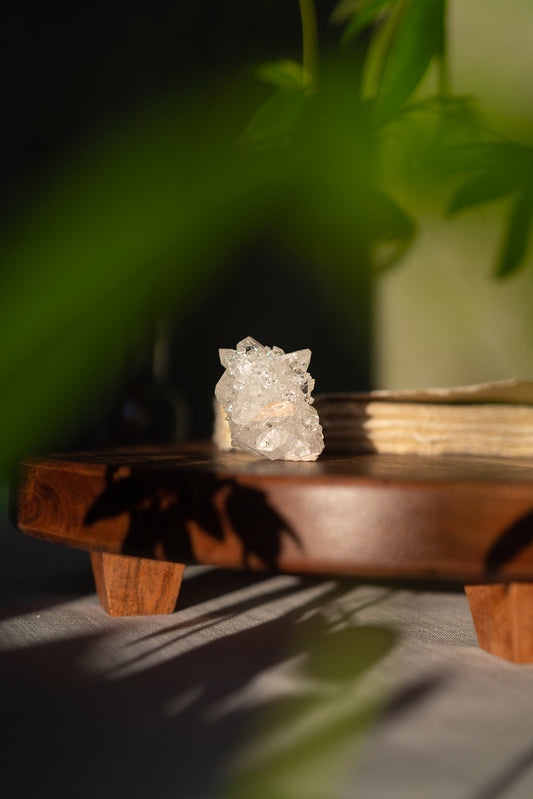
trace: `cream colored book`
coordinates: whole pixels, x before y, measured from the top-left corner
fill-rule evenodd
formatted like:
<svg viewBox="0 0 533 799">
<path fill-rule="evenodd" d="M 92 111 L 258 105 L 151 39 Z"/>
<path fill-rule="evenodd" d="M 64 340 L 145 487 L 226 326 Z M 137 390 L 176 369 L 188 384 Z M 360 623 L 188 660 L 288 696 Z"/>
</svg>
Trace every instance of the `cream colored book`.
<svg viewBox="0 0 533 799">
<path fill-rule="evenodd" d="M 462 454 L 512 457 L 533 455 L 533 381 L 517 380 L 506 380 L 496 382 L 451 388 L 393 391 L 378 391 L 356 394 L 326 394 L 317 397 L 315 405 L 323 428 L 326 452 L 358 452 L 438 454 Z"/>
</svg>

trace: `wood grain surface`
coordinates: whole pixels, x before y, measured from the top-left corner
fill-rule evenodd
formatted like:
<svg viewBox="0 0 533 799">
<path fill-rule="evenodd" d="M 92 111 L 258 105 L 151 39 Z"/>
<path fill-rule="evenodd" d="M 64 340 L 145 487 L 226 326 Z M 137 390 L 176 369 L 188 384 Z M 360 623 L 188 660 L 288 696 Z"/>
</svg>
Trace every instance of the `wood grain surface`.
<svg viewBox="0 0 533 799">
<path fill-rule="evenodd" d="M 202 563 L 225 567 L 381 578 L 399 577 L 459 580 L 469 584 L 533 581 L 533 459 L 482 458 L 450 456 L 322 455 L 316 463 L 268 462 L 237 452 L 219 453 L 208 443 L 194 443 L 166 448 L 66 454 L 26 460 L 22 465 L 15 502 L 15 522 L 21 531 L 40 538 L 98 552 L 181 563 Z"/>
<path fill-rule="evenodd" d="M 103 608 L 112 616 L 166 614 L 174 612 L 182 580 L 185 565 L 140 558 L 96 552 L 91 552 L 92 568 L 99 600 Z"/>
<path fill-rule="evenodd" d="M 464 586 L 469 602 L 471 613 L 480 647 L 494 655 L 516 663 L 533 663 L 533 583 L 508 583 L 483 585 Z"/>
</svg>

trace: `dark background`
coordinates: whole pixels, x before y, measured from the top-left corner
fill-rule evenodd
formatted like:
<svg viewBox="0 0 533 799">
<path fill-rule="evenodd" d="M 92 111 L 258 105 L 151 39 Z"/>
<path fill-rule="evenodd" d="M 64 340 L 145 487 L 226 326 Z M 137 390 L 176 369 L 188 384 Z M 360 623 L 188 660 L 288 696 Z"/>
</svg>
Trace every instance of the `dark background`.
<svg viewBox="0 0 533 799">
<path fill-rule="evenodd" d="M 24 198 L 39 172 L 125 112 L 140 108 L 158 95 L 176 95 L 177 102 L 190 91 L 198 93 L 207 104 L 218 97 L 235 71 L 246 72 L 259 62 L 280 57 L 300 58 L 301 39 L 298 3 L 281 0 L 185 3 L 181 2 L 95 2 L 69 8 L 10 0 L 4 7 L 0 37 L 3 113 L 1 133 L 2 170 L 0 192 L 3 220 L 9 219 L 10 209 Z M 245 248 L 221 283 L 206 288 L 196 306 L 168 321 L 166 336 L 168 359 L 159 383 L 151 374 L 152 333 L 141 326 L 123 376 L 77 435 L 72 445 L 161 438 L 176 434 L 203 438 L 211 433 L 213 387 L 221 373 L 217 353 L 218 347 L 232 347 L 247 334 L 288 351 L 305 347 L 312 348 L 311 371 L 316 380 L 315 393 L 368 388 L 371 381 L 371 302 L 368 281 L 362 280 L 356 311 L 361 345 L 356 348 L 343 337 L 343 326 L 333 306 L 324 304 L 320 291 L 305 275 L 305 263 L 281 250 L 267 236 Z M 336 2 L 317 2 L 322 44 L 328 46 L 333 34 L 327 20 Z"/>
</svg>

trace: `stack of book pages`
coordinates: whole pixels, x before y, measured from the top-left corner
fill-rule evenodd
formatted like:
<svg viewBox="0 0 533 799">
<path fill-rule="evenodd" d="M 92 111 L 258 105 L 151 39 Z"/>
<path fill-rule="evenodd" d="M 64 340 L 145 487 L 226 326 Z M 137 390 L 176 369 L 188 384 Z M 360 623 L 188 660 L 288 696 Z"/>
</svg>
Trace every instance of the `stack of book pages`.
<svg viewBox="0 0 533 799">
<path fill-rule="evenodd" d="M 315 404 L 323 428 L 326 452 L 357 452 L 439 454 L 463 454 L 513 457 L 533 455 L 533 381 L 506 380 L 497 382 L 451 388 L 440 388 L 420 390 L 382 391 L 354 394 L 325 394 L 317 397 Z"/>
</svg>

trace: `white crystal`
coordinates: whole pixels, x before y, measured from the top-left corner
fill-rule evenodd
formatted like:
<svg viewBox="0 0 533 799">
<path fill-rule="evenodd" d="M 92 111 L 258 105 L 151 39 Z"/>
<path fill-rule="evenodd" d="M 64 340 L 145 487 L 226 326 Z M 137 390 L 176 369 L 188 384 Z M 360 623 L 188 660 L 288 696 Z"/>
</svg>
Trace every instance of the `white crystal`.
<svg viewBox="0 0 533 799">
<path fill-rule="evenodd" d="M 219 349 L 220 362 L 226 368 L 215 389 L 215 396 L 222 407 L 229 424 L 232 446 L 243 449 L 255 455 L 272 459 L 315 461 L 324 448 L 323 436 L 317 412 L 311 407 L 314 382 L 307 370 L 312 352 L 308 349 L 285 354 L 281 348 L 264 346 L 251 337 L 247 337 L 238 343 L 235 350 Z"/>
</svg>

